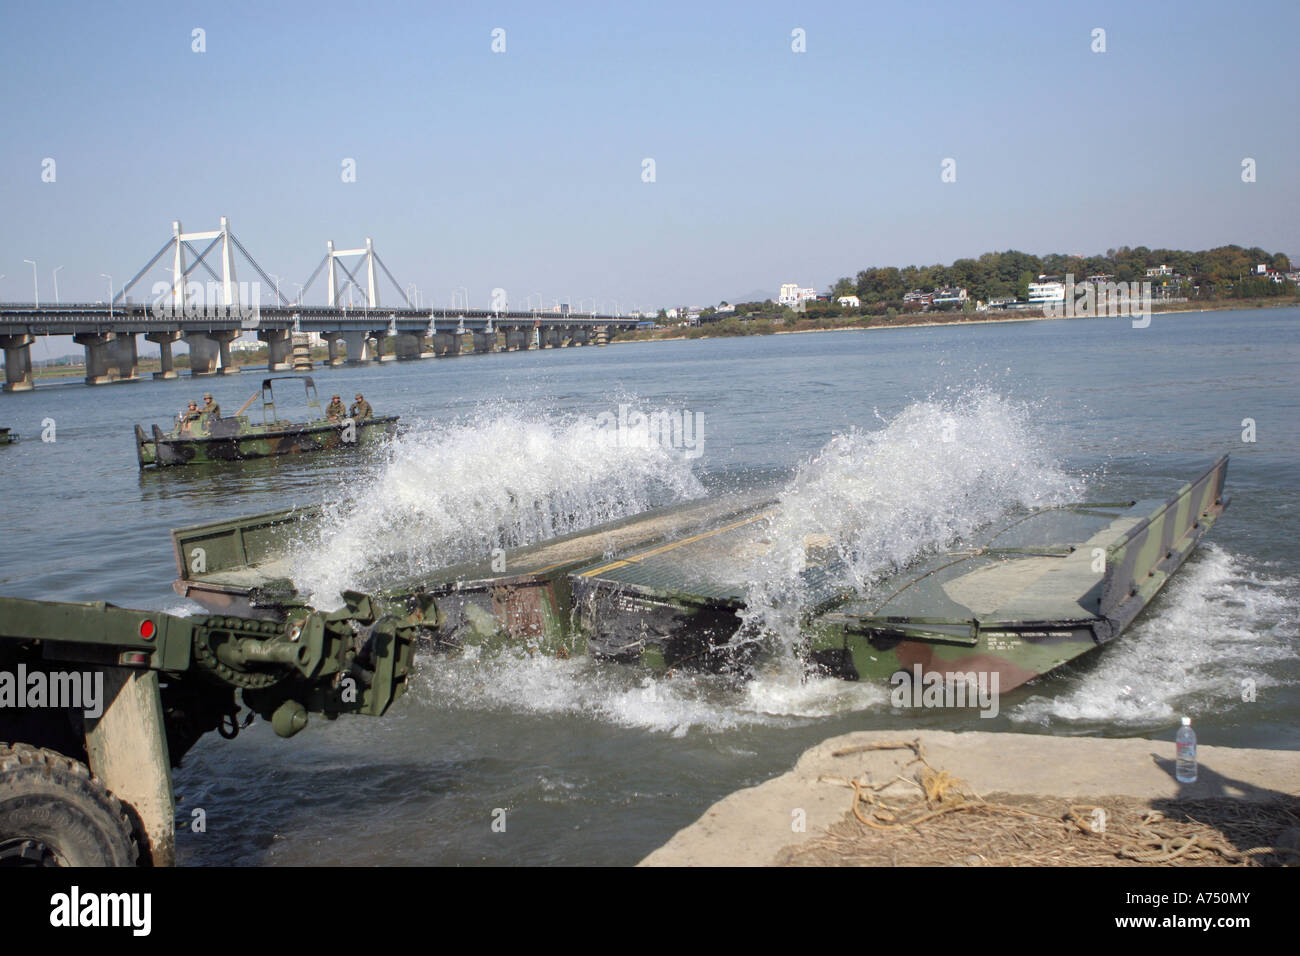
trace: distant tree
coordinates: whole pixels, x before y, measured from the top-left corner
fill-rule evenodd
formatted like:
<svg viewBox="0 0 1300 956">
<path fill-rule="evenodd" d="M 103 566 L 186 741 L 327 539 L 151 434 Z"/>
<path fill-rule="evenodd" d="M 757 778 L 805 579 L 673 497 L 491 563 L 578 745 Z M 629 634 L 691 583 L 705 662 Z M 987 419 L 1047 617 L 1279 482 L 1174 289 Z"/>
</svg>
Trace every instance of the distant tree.
<svg viewBox="0 0 1300 956">
<path fill-rule="evenodd" d="M 1035 275 L 1031 270 L 1026 270 L 1020 273 L 1016 289 L 1016 295 L 1019 300 L 1024 301 L 1028 299 L 1029 292 L 1028 285 L 1035 280 Z"/>
</svg>

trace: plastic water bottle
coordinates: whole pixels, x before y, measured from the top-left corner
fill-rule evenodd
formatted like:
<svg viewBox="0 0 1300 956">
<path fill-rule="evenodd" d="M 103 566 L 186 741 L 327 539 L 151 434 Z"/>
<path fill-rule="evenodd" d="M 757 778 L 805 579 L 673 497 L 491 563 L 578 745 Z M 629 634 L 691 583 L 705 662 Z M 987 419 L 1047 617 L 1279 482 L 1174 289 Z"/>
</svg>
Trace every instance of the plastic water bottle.
<svg viewBox="0 0 1300 956">
<path fill-rule="evenodd" d="M 1196 782 L 1197 776 L 1197 743 L 1196 736 L 1191 726 L 1191 718 L 1184 716 L 1181 721 L 1182 725 L 1176 734 L 1176 778 L 1179 782 L 1186 783 Z"/>
</svg>

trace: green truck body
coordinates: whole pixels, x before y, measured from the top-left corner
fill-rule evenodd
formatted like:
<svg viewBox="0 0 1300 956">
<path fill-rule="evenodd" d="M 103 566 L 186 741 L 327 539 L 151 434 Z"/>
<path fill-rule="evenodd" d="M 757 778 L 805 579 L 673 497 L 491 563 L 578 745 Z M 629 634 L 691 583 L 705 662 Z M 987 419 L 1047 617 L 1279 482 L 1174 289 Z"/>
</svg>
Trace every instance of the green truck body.
<svg viewBox="0 0 1300 956">
<path fill-rule="evenodd" d="M 279 736 L 290 737 L 306 725 L 308 713 L 382 715 L 405 688 L 418 635 L 438 628 L 436 605 L 415 600 L 398 606 L 349 592 L 343 609 L 327 614 L 300 607 L 278 621 L 221 615 L 188 617 L 119 608 L 107 603 L 59 603 L 0 597 L 0 865 L 115 865 L 171 863 L 174 851 L 174 804 L 170 771 L 201 736 L 215 729 L 229 738 L 239 732 L 241 708 L 269 720 Z"/>
</svg>

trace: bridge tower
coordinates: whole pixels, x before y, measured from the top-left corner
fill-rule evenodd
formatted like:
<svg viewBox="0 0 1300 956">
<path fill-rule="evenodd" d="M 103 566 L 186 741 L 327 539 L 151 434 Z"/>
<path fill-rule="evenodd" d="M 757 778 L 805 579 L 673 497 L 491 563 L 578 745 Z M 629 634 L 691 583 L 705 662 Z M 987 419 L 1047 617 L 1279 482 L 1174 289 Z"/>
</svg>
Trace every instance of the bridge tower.
<svg viewBox="0 0 1300 956">
<path fill-rule="evenodd" d="M 173 238 L 171 243 L 173 254 L 173 277 L 170 307 L 183 313 L 186 305 L 186 276 L 195 266 L 186 267 L 186 243 L 192 241 L 210 240 L 214 244 L 219 240 L 221 245 L 221 274 L 219 278 L 223 302 L 219 303 L 203 303 L 207 306 L 220 304 L 229 307 L 239 307 L 239 293 L 235 265 L 235 250 L 228 218 L 222 216 L 219 230 L 190 233 L 184 232 L 180 221 L 173 221 Z M 206 254 L 206 249 L 199 259 L 203 259 Z"/>
<path fill-rule="evenodd" d="M 364 248 L 348 250 L 336 250 L 332 240 L 327 241 L 328 285 L 327 291 L 328 305 L 332 309 L 339 307 L 339 278 L 336 268 L 336 261 L 339 257 L 350 256 L 363 256 L 365 260 L 367 281 L 366 293 L 368 308 L 375 309 L 380 307 L 379 289 L 375 271 L 376 259 L 371 238 L 367 236 Z M 352 284 L 356 285 L 355 275 L 341 263 L 337 263 L 337 267 L 345 273 Z"/>
</svg>

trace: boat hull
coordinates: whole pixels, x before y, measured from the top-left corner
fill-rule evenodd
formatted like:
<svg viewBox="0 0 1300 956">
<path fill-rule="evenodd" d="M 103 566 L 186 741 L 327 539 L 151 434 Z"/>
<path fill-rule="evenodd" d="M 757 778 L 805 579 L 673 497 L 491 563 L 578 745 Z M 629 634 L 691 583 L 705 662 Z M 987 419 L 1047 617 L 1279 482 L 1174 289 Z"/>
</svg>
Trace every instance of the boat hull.
<svg viewBox="0 0 1300 956">
<path fill-rule="evenodd" d="M 141 468 L 165 467 L 258 458 L 332 450 L 341 447 L 374 444 L 396 433 L 397 416 L 388 416 L 361 421 L 323 422 L 297 427 L 252 428 L 224 427 L 227 419 L 214 422 L 208 435 L 188 437 L 170 437 L 154 426 L 152 438 L 146 437 L 142 429 L 136 428 L 137 457 Z"/>
<path fill-rule="evenodd" d="M 811 535 L 800 649 L 810 671 L 850 680 L 914 680 L 917 674 L 981 678 L 1004 693 L 1093 651 L 1122 633 L 1190 555 L 1227 506 L 1226 456 L 1166 500 L 1089 502 L 1031 511 L 987 532 L 987 540 L 961 551 L 931 555 L 860 593 L 845 590 L 843 577 Z M 437 640 L 443 650 L 521 646 L 530 652 L 565 656 L 580 653 L 650 668 L 746 669 L 761 652 L 762 641 L 735 641 L 747 588 L 734 580 L 734 571 L 763 544 L 777 502 L 765 493 L 681 504 L 507 552 L 502 563 L 449 566 L 378 590 L 388 600 L 431 595 L 446 618 Z M 306 599 L 290 581 L 292 544 L 310 534 L 315 512 L 274 513 L 172 531 L 179 573 L 175 590 L 215 610 L 275 615 Z"/>
</svg>

